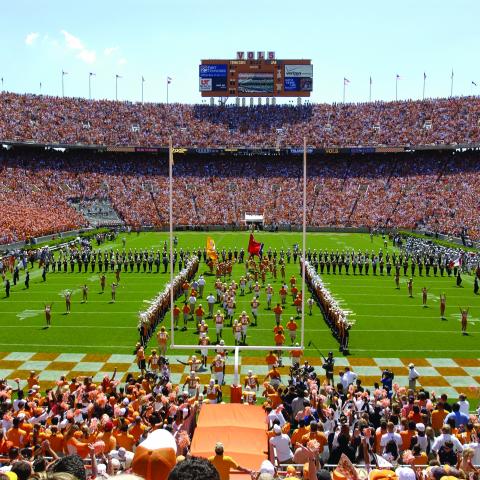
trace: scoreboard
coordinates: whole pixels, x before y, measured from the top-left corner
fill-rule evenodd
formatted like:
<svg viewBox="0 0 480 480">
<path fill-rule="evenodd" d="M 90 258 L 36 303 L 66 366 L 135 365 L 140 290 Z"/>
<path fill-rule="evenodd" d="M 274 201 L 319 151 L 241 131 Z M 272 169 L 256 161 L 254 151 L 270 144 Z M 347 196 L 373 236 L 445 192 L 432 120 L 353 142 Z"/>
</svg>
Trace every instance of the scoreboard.
<svg viewBox="0 0 480 480">
<path fill-rule="evenodd" d="M 199 91 L 203 97 L 309 97 L 313 89 L 313 66 L 310 60 L 284 60 L 276 59 L 274 52 L 257 52 L 257 56 L 252 52 L 237 52 L 237 58 L 233 60 L 224 60 L 218 59 L 202 60 L 199 69 Z"/>
</svg>

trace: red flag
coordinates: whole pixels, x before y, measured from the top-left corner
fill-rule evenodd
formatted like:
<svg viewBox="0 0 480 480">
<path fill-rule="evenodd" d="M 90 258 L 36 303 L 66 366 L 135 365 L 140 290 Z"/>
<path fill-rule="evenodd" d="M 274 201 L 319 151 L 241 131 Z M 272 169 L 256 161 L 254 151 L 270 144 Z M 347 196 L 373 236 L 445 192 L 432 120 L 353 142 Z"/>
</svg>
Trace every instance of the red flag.
<svg viewBox="0 0 480 480">
<path fill-rule="evenodd" d="M 262 256 L 263 248 L 264 244 L 259 242 L 255 241 L 253 234 L 250 234 L 250 237 L 248 246 L 248 250 L 249 254 L 253 256 L 255 255 Z"/>
</svg>

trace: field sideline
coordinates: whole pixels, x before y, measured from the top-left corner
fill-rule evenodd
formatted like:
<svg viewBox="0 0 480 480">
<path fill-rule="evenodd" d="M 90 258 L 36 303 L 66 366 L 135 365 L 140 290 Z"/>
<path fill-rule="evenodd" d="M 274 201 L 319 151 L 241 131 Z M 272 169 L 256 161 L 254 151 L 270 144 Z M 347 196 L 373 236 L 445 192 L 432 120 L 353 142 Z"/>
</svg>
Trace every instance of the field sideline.
<svg viewBox="0 0 480 480">
<path fill-rule="evenodd" d="M 38 267 L 31 274 L 30 290 L 24 290 L 22 274 L 20 283 L 12 289 L 10 298 L 0 298 L 0 351 L 54 352 L 71 353 L 131 353 L 137 338 L 138 312 L 146 307 L 149 299 L 153 298 L 169 279 L 169 274 L 141 273 L 122 273 L 116 303 L 109 303 L 110 295 L 109 285 L 115 276 L 107 273 L 107 287 L 104 294 L 100 293 L 98 270 L 94 273 L 49 273 L 46 282 L 42 282 Z M 393 276 L 382 275 L 355 276 L 324 274 L 324 281 L 344 308 L 352 312 L 350 318 L 354 323 L 351 332 L 350 350 L 353 357 L 400 357 L 404 358 L 433 357 L 478 358 L 480 298 L 473 294 L 473 277 L 464 276 L 464 288 L 455 287 L 455 278 L 441 277 L 414 277 L 414 298 L 407 298 L 406 277 L 401 276 L 401 289 L 396 291 Z M 307 237 L 307 248 L 321 250 L 378 250 L 384 246 L 381 237 L 374 237 L 372 244 L 369 235 L 355 234 L 309 233 Z M 338 350 L 337 343 L 328 330 L 318 307 L 314 307 L 314 315 L 305 317 L 305 345 L 311 340 L 323 351 Z M 273 345 L 273 312 L 265 310 L 265 291 L 260 296 L 261 303 L 258 327 L 249 327 L 247 343 L 251 345 Z M 102 249 L 121 249 L 121 237 L 126 236 L 126 249 L 161 248 L 168 234 L 163 233 L 121 234 L 117 241 L 102 245 Z M 286 250 L 295 243 L 301 244 L 301 233 L 256 233 L 256 239 L 265 243 L 265 253 L 269 247 Z M 248 232 L 211 232 L 219 252 L 222 248 L 247 247 Z M 178 249 L 204 247 L 207 233 L 177 233 L 179 240 Z M 198 336 L 193 333 L 193 321 L 186 332 L 175 331 L 175 344 L 197 344 Z M 469 325 L 469 336 L 461 336 L 459 306 L 470 306 Z M 43 304 L 53 302 L 52 328 L 44 330 Z M 438 298 L 442 291 L 447 295 L 447 321 L 440 320 Z M 63 293 L 66 288 L 73 291 L 71 314 L 65 315 Z M 238 297 L 236 313 L 244 309 L 250 314 L 249 304 L 252 296 Z M 300 280 L 298 262 L 295 266 L 293 262 L 287 265 L 286 274 L 287 279 L 293 274 Z M 428 308 L 422 308 L 420 290 L 425 285 L 429 290 Z M 87 304 L 81 304 L 81 287 L 85 282 L 89 287 L 89 299 Z M 281 282 L 279 274 L 277 281 L 267 277 L 274 289 L 274 302 L 277 298 Z M 232 277 L 237 281 L 244 272 L 244 265 L 235 265 Z M 233 343 L 233 335 L 227 327 L 224 332 L 226 343 Z M 283 316 L 283 325 L 294 311 L 290 304 Z M 212 277 L 207 277 L 206 297 L 213 284 Z M 202 262 L 199 272 L 207 271 L 206 267 Z M 255 356 L 264 353 L 251 351 L 248 355 Z M 307 349 L 307 354 L 314 355 L 316 351 Z M 216 340 L 213 331 L 210 339 Z M 392 252 L 393 248 L 390 244 L 387 249 Z"/>
</svg>

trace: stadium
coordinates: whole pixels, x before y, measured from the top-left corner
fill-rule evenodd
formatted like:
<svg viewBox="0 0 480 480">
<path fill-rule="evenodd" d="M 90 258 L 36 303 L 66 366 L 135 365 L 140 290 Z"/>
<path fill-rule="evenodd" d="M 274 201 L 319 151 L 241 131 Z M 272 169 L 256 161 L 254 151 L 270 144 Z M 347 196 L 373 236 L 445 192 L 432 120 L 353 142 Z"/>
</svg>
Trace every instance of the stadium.
<svg viewBox="0 0 480 480">
<path fill-rule="evenodd" d="M 3 423 L 0 444 L 0 480 L 52 479 L 69 480 L 115 476 L 149 480 L 184 479 L 368 479 L 478 478 L 480 470 L 480 358 L 478 344 L 480 309 L 480 97 L 473 95 L 394 101 L 344 102 L 349 79 L 343 78 L 343 103 L 311 101 L 315 81 L 311 60 L 279 58 L 270 52 L 237 52 L 235 59 L 201 59 L 198 72 L 200 102 L 168 101 L 171 78 L 167 77 L 167 102 L 143 102 L 137 102 L 64 96 L 64 69 L 61 96 L 4 90 L 0 94 L 0 259 L 3 293 L 0 297 L 0 405 Z M 88 53 L 77 41 L 73 50 Z M 37 39 L 27 36 L 27 46 Z"/>
</svg>

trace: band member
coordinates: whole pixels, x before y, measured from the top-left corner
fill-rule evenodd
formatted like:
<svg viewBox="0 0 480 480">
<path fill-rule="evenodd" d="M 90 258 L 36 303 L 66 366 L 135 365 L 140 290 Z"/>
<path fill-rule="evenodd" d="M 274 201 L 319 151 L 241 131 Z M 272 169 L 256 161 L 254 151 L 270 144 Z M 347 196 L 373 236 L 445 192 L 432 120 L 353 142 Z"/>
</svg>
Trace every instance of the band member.
<svg viewBox="0 0 480 480">
<path fill-rule="evenodd" d="M 441 319 L 445 319 L 446 300 L 446 296 L 443 292 L 440 296 L 440 307 Z"/>
<path fill-rule="evenodd" d="M 409 296 L 411 298 L 413 298 L 413 279 L 410 277 L 407 284 Z"/>
<path fill-rule="evenodd" d="M 101 289 L 102 293 L 104 293 L 106 282 L 106 278 L 104 274 L 102 274 L 100 278 Z"/>
<path fill-rule="evenodd" d="M 462 335 L 467 335 L 467 320 L 468 316 L 469 308 L 460 308 L 461 316 L 461 327 Z"/>
<path fill-rule="evenodd" d="M 53 303 L 49 304 L 45 304 L 44 306 L 44 310 L 45 314 L 46 324 L 47 328 L 49 328 L 51 324 L 51 312 L 53 304 Z"/>
<path fill-rule="evenodd" d="M 88 287 L 85 283 L 82 287 L 82 303 L 87 303 L 88 299 Z"/>
<path fill-rule="evenodd" d="M 118 286 L 118 284 L 116 283 L 112 283 L 111 286 L 111 301 L 114 302 L 115 302 L 116 298 L 116 289 Z"/>
<path fill-rule="evenodd" d="M 427 307 L 427 295 L 428 289 L 424 286 L 422 289 L 422 303 L 423 307 Z"/>
<path fill-rule="evenodd" d="M 71 297 L 72 293 L 71 292 L 67 290 L 64 294 L 66 305 L 66 312 L 67 314 L 70 313 L 71 309 Z"/>
</svg>

